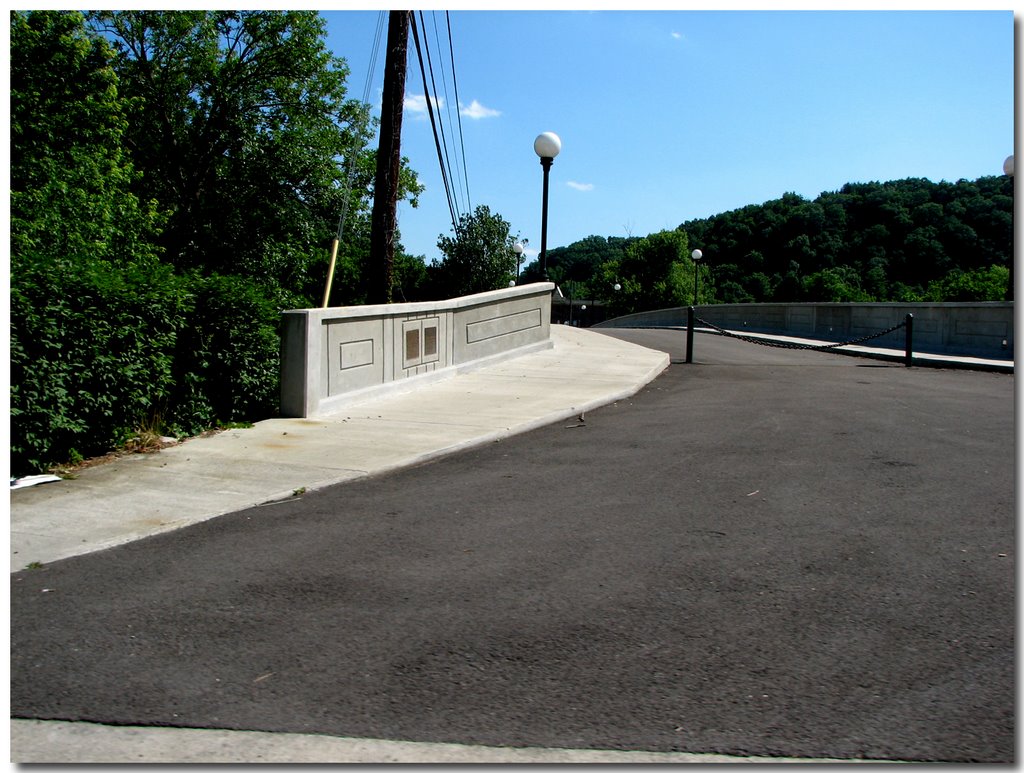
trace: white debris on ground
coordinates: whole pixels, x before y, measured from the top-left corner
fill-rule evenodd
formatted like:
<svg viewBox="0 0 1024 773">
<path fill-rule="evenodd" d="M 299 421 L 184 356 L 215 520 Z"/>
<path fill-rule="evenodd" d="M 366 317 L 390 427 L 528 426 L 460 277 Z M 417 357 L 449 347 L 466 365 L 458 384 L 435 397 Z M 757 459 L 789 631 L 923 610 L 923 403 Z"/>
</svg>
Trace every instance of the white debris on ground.
<svg viewBox="0 0 1024 773">
<path fill-rule="evenodd" d="M 39 475 L 31 475 L 18 478 L 11 478 L 11 490 L 28 487 L 45 483 L 61 481 L 63 479 L 58 476 L 50 474 L 41 474 Z"/>
</svg>

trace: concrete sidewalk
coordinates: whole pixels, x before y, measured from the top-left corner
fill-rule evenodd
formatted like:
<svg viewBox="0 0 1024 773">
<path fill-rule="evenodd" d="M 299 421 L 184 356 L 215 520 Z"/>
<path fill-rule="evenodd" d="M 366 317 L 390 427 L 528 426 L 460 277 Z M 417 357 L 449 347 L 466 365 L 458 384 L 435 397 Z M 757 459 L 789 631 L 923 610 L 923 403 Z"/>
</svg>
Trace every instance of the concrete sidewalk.
<svg viewBox="0 0 1024 773">
<path fill-rule="evenodd" d="M 191 439 L 157 453 L 132 455 L 79 471 L 74 479 L 11 491 L 10 571 L 108 548 L 157 533 L 173 530 L 223 514 L 296 496 L 306 491 L 427 461 L 433 458 L 562 420 L 633 394 L 668 367 L 669 355 L 597 333 L 565 326 L 551 326 L 552 348 L 424 385 L 408 393 L 367 400 L 324 419 L 268 419 L 248 429 L 230 430 L 208 437 Z"/>
</svg>

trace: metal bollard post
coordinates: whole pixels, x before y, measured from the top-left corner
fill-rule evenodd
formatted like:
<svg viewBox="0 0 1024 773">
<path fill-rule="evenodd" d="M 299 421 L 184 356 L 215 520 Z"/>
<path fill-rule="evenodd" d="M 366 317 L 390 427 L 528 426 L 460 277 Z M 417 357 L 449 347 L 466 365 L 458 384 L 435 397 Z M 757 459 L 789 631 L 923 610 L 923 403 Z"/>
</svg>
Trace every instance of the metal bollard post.
<svg viewBox="0 0 1024 773">
<path fill-rule="evenodd" d="M 687 323 L 688 331 L 685 363 L 692 363 L 695 316 L 694 306 L 689 306 L 687 314 Z"/>
<path fill-rule="evenodd" d="M 910 368 L 912 364 L 913 344 L 913 313 L 907 313 L 905 319 L 905 366 Z"/>
</svg>

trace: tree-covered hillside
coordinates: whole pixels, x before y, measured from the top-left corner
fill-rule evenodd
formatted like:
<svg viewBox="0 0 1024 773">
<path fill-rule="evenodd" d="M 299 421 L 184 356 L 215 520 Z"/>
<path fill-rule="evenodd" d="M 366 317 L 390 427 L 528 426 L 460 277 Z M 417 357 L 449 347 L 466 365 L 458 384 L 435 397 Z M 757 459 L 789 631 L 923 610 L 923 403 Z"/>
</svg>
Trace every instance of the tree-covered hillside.
<svg viewBox="0 0 1024 773">
<path fill-rule="evenodd" d="M 823 193 L 811 202 L 795 194 L 680 225 L 694 247 L 701 248 L 712 271 L 718 301 L 915 301 L 1000 300 L 1011 297 L 1013 182 L 1010 177 L 986 177 L 971 181 L 933 183 L 922 179 L 850 184 L 835 192 Z"/>
<path fill-rule="evenodd" d="M 692 299 L 693 267 L 689 251 L 701 249 L 699 303 L 846 301 L 953 301 L 1012 299 L 1012 260 L 1013 180 L 1008 177 L 985 177 L 978 180 L 934 183 L 924 179 L 848 184 L 836 192 L 825 192 L 812 201 L 790 192 L 781 198 L 681 224 L 675 233 L 683 237 L 675 259 L 652 271 L 653 265 L 643 271 L 645 244 L 652 238 L 590 236 L 566 247 L 548 250 L 548 274 L 553 281 L 574 283 L 576 296 L 602 299 L 619 311 L 657 308 L 672 299 L 686 304 Z M 536 261 L 524 270 L 524 279 L 540 280 L 542 269 Z M 636 287 L 628 302 L 610 287 Z"/>
</svg>

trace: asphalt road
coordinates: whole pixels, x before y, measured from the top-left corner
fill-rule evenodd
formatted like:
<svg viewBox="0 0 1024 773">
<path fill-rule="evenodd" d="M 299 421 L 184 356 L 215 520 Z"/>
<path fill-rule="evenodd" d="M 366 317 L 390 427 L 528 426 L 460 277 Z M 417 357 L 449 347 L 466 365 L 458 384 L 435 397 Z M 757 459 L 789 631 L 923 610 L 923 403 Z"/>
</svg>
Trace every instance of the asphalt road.
<svg viewBox="0 0 1024 773">
<path fill-rule="evenodd" d="M 1013 376 L 902 366 L 825 353 L 769 349 L 712 336 L 699 336 L 693 364 L 675 364 L 635 397 L 556 425 L 434 462 L 215 519 L 186 529 L 11 575 L 11 715 L 128 724 L 247 729 L 458 743 L 844 758 L 1008 762 L 1014 754 L 1014 489 Z M 684 334 L 667 331 L 619 331 L 613 334 L 683 357 Z"/>
</svg>

